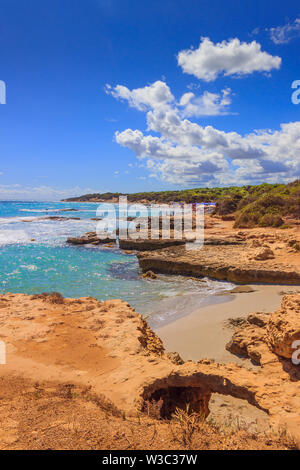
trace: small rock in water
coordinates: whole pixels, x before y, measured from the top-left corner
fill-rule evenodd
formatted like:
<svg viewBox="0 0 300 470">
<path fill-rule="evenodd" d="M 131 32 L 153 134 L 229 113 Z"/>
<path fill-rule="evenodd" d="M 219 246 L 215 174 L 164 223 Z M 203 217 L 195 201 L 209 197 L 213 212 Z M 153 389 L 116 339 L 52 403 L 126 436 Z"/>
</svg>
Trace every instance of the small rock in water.
<svg viewBox="0 0 300 470">
<path fill-rule="evenodd" d="M 202 279 L 203 278 L 193 277 L 189 277 L 188 279 L 195 281 L 201 282 L 202 283 L 206 283 L 206 280 Z"/>
<path fill-rule="evenodd" d="M 156 274 L 151 271 L 146 271 L 148 272 L 144 273 L 142 277 L 144 278 L 151 279 L 156 279 L 159 277 Z"/>
<path fill-rule="evenodd" d="M 231 293 L 247 293 L 256 292 L 254 291 L 256 290 L 249 286 L 238 286 L 228 291 Z"/>
</svg>

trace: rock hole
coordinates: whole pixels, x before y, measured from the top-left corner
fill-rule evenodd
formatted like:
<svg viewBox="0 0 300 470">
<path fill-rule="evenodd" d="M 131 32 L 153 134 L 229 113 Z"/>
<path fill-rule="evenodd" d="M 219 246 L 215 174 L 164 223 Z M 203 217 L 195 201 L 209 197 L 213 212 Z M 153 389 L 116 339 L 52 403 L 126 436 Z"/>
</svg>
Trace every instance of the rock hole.
<svg viewBox="0 0 300 470">
<path fill-rule="evenodd" d="M 189 413 L 196 412 L 203 416 L 203 420 L 209 415 L 209 409 L 208 405 L 210 397 L 210 392 L 203 392 L 203 388 L 193 387 L 168 387 L 164 388 L 158 389 L 150 394 L 144 401 L 143 410 L 147 415 L 157 419 L 171 419 L 177 408 L 179 408 Z"/>
</svg>

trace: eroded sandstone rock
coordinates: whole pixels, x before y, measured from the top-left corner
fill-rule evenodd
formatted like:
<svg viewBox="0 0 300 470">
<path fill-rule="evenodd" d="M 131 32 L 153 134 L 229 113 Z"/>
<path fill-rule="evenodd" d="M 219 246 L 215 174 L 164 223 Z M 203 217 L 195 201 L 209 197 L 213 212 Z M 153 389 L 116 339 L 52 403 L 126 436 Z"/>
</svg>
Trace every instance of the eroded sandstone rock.
<svg viewBox="0 0 300 470">
<path fill-rule="evenodd" d="M 177 246 L 186 244 L 186 240 L 178 239 L 153 239 L 149 238 L 145 239 L 140 239 L 134 240 L 129 238 L 127 239 L 119 239 L 119 245 L 120 249 L 126 250 L 143 251 L 150 251 L 164 248 L 172 246 Z"/>
<path fill-rule="evenodd" d="M 300 423 L 299 408 L 299 379 L 294 375 L 290 360 L 279 358 L 270 348 L 266 341 L 269 329 L 248 322 L 249 334 L 245 332 L 241 349 L 247 353 L 260 356 L 261 369 L 252 371 L 236 364 L 219 364 L 208 359 L 197 362 L 188 361 L 183 363 L 177 355 L 166 355 L 160 339 L 150 328 L 144 319 L 125 303 L 119 300 L 100 302 L 93 298 L 65 299 L 57 294 L 30 296 L 19 294 L 8 294 L 0 296 L 1 327 L 1 340 L 5 342 L 7 349 L 7 364 L 1 369 L 3 376 L 21 376 L 35 381 L 50 380 L 63 384 L 76 384 L 91 387 L 91 393 L 100 394 L 113 403 L 116 409 L 128 416 L 146 411 L 168 418 L 178 406 L 185 410 L 188 402 L 191 409 L 201 413 L 206 417 L 209 412 L 209 400 L 212 393 L 224 394 L 245 400 L 268 413 L 272 424 L 282 426 L 300 442 L 299 427 Z M 274 317 L 283 315 L 283 310 L 289 316 L 299 313 L 300 295 L 286 297 L 280 313 L 273 312 Z M 273 319 L 271 323 L 279 330 L 279 324 Z"/>
<path fill-rule="evenodd" d="M 197 277 L 209 277 L 221 280 L 226 280 L 240 284 L 260 282 L 279 284 L 287 284 L 296 285 L 300 284 L 300 255 L 296 258 L 292 259 L 290 264 L 287 263 L 287 255 L 271 256 L 263 261 L 254 259 L 252 249 L 243 244 L 219 244 L 213 245 L 205 243 L 201 249 L 193 250 L 188 250 L 183 246 L 178 246 L 147 252 L 137 253 L 139 264 L 144 272 L 150 270 L 154 272 L 169 273 L 185 275 Z"/>
<path fill-rule="evenodd" d="M 157 279 L 158 276 L 154 273 L 151 271 L 146 271 L 148 272 L 144 273 L 142 277 L 144 278 L 151 279 Z"/>
<path fill-rule="evenodd" d="M 75 245 L 80 245 L 91 244 L 96 245 L 101 244 L 112 243 L 116 243 L 116 239 L 111 237 L 109 237 L 99 238 L 99 237 L 96 232 L 88 232 L 82 236 L 76 237 L 70 237 L 67 239 L 67 243 Z"/>
<path fill-rule="evenodd" d="M 274 252 L 268 247 L 264 247 L 256 252 L 253 258 L 255 260 L 263 261 L 265 260 L 274 259 Z"/>
<path fill-rule="evenodd" d="M 283 295 L 281 308 L 273 313 L 258 312 L 252 314 L 247 317 L 247 322 L 243 324 L 240 328 L 237 328 L 231 340 L 226 347 L 232 353 L 250 357 L 256 362 L 260 364 L 264 361 L 269 360 L 273 354 L 282 358 L 290 360 L 295 350 L 293 343 L 300 340 L 300 294 Z"/>
<path fill-rule="evenodd" d="M 273 352 L 282 357 L 290 359 L 295 351 L 295 345 L 293 348 L 293 343 L 300 340 L 300 295 L 289 295 L 283 297 L 281 307 L 279 310 L 270 315 L 269 320 L 267 323 L 266 328 L 267 341 Z"/>
</svg>

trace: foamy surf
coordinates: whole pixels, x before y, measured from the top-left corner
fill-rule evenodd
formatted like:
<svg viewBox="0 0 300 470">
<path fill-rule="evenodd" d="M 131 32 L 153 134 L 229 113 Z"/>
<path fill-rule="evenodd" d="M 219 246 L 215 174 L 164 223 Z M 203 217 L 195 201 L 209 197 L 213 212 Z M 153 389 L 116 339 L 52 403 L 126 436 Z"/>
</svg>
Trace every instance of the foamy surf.
<svg viewBox="0 0 300 470">
<path fill-rule="evenodd" d="M 23 216 L 25 217 L 16 216 L 18 217 L 14 217 L 0 218 L 0 225 L 15 224 L 13 223 L 24 222 L 32 222 L 39 219 L 39 217 L 29 217 Z"/>
<path fill-rule="evenodd" d="M 0 230 L 0 245 L 11 244 L 26 243 L 30 240 L 29 239 L 28 235 L 22 230 Z"/>
<path fill-rule="evenodd" d="M 58 244 L 60 245 L 65 244 L 67 238 L 73 236 L 77 236 L 89 230 L 95 230 L 96 226 L 96 222 L 88 219 L 75 220 L 71 219 L 61 220 L 58 221 L 45 219 L 41 216 L 26 216 L 22 217 L 18 216 L 12 217 L 0 217 L 0 232 L 3 234 L 0 241 L 1 245 L 15 243 L 28 243 L 32 241 L 33 238 L 36 243 L 48 243 L 52 245 Z"/>
<path fill-rule="evenodd" d="M 206 279 L 202 280 L 172 275 L 159 275 L 157 280 L 143 280 L 136 257 L 126 255 L 117 248 L 109 249 L 102 247 L 73 247 L 66 243 L 67 237 L 78 236 L 88 231 L 95 230 L 98 221 L 90 221 L 91 213 L 95 214 L 96 206 L 74 204 L 72 207 L 79 211 L 69 213 L 64 210 L 70 207 L 58 203 L 30 203 L 0 203 L 0 293 L 10 292 L 39 293 L 47 291 L 57 291 L 68 297 L 81 297 L 92 296 L 102 300 L 120 298 L 128 302 L 141 314 L 147 314 L 149 322 L 152 326 L 159 326 L 183 316 L 200 307 L 206 302 L 219 301 L 215 294 L 223 290 L 232 288 L 232 284 Z M 49 211 L 64 213 L 80 217 L 81 219 L 48 220 L 43 218 Z M 114 205 L 110 211 L 114 213 Z"/>
</svg>

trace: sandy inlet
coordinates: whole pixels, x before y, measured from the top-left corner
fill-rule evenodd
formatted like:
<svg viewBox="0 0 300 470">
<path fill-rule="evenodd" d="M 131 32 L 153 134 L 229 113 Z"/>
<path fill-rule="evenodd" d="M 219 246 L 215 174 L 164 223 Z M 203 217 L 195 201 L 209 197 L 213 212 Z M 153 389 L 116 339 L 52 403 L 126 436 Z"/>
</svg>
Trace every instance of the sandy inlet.
<svg viewBox="0 0 300 470">
<path fill-rule="evenodd" d="M 177 351 L 183 359 L 196 361 L 202 358 L 210 358 L 222 363 L 235 362 L 242 364 L 248 368 L 254 369 L 258 367 L 248 359 L 235 356 L 225 349 L 226 344 L 231 339 L 234 329 L 228 326 L 228 320 L 232 318 L 246 317 L 250 313 L 259 311 L 271 312 L 279 308 L 283 293 L 300 291 L 300 287 L 294 286 L 272 285 L 249 285 L 254 291 L 249 293 L 227 294 L 218 297 L 218 301 L 224 300 L 220 303 L 210 304 L 197 309 L 188 315 L 157 329 L 156 332 L 162 340 L 167 351 Z M 209 419 L 213 422 L 222 423 L 233 429 L 238 429 L 242 426 L 252 432 L 263 432 L 269 430 L 269 422 L 267 414 L 243 400 L 237 399 L 231 396 L 227 397 L 214 393 L 210 401 L 210 415 Z"/>
<path fill-rule="evenodd" d="M 245 363 L 250 361 L 239 358 L 233 355 L 225 349 L 225 346 L 232 336 L 233 330 L 226 325 L 230 318 L 246 317 L 249 313 L 260 311 L 270 312 L 279 308 L 281 300 L 282 294 L 288 292 L 296 292 L 300 290 L 300 286 L 266 285 L 249 285 L 256 291 L 248 293 L 227 294 L 218 298 L 218 302 L 222 299 L 225 301 L 201 307 L 187 315 L 155 330 L 162 340 L 167 351 L 177 351 L 184 360 L 191 360 L 196 361 L 202 358 L 208 358 L 213 359 L 219 362 L 234 362 Z"/>
</svg>

